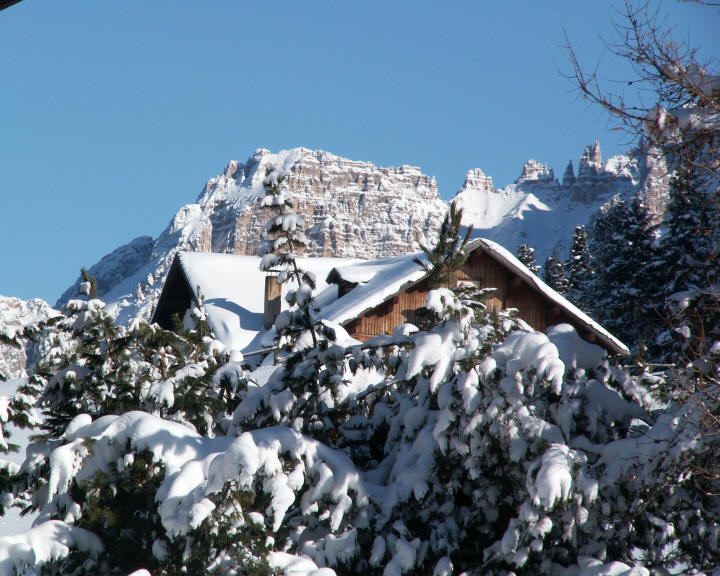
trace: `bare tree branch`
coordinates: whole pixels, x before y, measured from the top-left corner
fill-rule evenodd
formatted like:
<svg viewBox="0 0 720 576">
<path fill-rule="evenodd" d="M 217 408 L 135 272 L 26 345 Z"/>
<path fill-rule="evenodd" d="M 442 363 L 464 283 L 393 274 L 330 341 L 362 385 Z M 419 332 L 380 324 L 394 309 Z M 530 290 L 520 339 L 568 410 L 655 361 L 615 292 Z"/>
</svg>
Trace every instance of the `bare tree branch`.
<svg viewBox="0 0 720 576">
<path fill-rule="evenodd" d="M 720 128 L 720 76 L 707 72 L 715 62 L 700 62 L 698 52 L 686 42 L 675 40 L 673 28 L 662 21 L 658 8 L 652 8 L 647 1 L 637 3 L 627 0 L 613 22 L 615 38 L 605 44 L 612 55 L 630 64 L 634 75 L 630 80 L 618 81 L 600 80 L 599 64 L 594 69 L 588 68 L 579 61 L 576 51 L 566 32 L 564 41 L 571 70 L 563 75 L 574 84 L 581 97 L 593 104 L 601 106 L 630 135 L 657 148 L 670 157 L 681 158 L 702 168 L 717 170 L 717 161 L 707 164 L 697 161 L 702 155 L 697 152 L 700 148 L 716 145 Z"/>
</svg>

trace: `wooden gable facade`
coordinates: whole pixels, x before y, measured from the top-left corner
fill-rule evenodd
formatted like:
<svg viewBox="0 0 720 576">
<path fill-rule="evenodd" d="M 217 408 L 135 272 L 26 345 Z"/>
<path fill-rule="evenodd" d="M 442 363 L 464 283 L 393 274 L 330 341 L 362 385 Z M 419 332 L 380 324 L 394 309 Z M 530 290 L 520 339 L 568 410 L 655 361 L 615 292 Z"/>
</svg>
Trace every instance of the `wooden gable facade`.
<svg viewBox="0 0 720 576">
<path fill-rule="evenodd" d="M 196 300 L 194 292 L 182 268 L 179 256 L 177 254 L 173 260 L 151 319 L 151 322 L 159 324 L 164 329 L 173 331 L 176 327 L 176 320 L 182 321 L 185 312 Z"/>
<path fill-rule="evenodd" d="M 426 296 L 430 289 L 427 279 L 421 281 L 407 288 L 400 290 L 396 295 L 377 306 L 363 313 L 356 319 L 350 321 L 344 326 L 352 337 L 362 341 L 366 341 L 375 336 L 389 333 L 397 326 L 404 323 L 415 323 L 415 310 L 425 305 Z"/>
<path fill-rule="evenodd" d="M 583 339 L 601 346 L 611 354 L 625 355 L 629 352 L 622 344 L 565 301 L 568 306 L 563 306 L 557 297 L 550 297 L 547 292 L 539 289 L 525 273 L 521 273 L 492 253 L 482 249 L 482 244 L 471 252 L 462 270 L 457 273 L 456 282 L 471 282 L 479 288 L 495 288 L 495 292 L 485 301 L 489 308 L 495 311 L 511 308 L 517 309 L 519 317 L 538 331 L 545 331 L 549 326 L 564 323 L 572 325 Z M 430 288 L 428 280 L 424 278 L 400 289 L 396 294 L 343 324 L 350 335 L 358 340 L 366 341 L 375 336 L 390 333 L 394 327 L 406 322 L 414 323 L 416 309 L 423 306 Z"/>
</svg>

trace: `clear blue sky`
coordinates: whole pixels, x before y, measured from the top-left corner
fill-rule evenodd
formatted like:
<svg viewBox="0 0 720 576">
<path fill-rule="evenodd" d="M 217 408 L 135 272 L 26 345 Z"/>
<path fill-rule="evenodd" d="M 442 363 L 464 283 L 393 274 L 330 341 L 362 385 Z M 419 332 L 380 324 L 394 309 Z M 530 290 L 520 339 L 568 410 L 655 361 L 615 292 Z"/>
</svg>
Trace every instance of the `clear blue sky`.
<svg viewBox="0 0 720 576">
<path fill-rule="evenodd" d="M 546 161 L 560 173 L 570 158 L 577 160 L 584 145 L 600 138 L 605 156 L 625 150 L 628 139 L 614 130 L 600 111 L 581 101 L 557 70 L 568 70 L 562 29 L 566 27 L 583 61 L 592 67 L 601 57 L 610 78 L 627 78 L 627 72 L 605 52 L 601 38 L 609 36 L 612 4 L 600 1 L 383 1 L 287 0 L 283 1 L 95 0 L 25 0 L 0 14 L 0 294 L 54 300 L 76 277 L 81 266 L 90 266 L 110 250 L 140 235 L 158 236 L 179 206 L 194 201 L 206 180 L 221 171 L 229 159 L 245 160 L 257 146 L 275 150 L 298 146 L 317 148 L 382 165 L 415 164 L 436 177 L 443 198 L 455 194 L 469 168 L 482 167 L 500 186 L 515 180 L 528 157 Z M 717 55 L 720 18 L 719 9 L 668 1 L 662 7 L 681 36 Z"/>
</svg>

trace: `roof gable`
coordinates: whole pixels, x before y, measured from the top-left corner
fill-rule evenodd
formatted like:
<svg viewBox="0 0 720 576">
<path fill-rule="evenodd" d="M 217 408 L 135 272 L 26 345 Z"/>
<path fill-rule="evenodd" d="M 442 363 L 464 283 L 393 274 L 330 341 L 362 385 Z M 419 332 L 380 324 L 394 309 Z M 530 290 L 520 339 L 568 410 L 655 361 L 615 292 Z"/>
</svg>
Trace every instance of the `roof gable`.
<svg viewBox="0 0 720 576">
<path fill-rule="evenodd" d="M 601 325 L 583 312 L 563 296 L 549 286 L 533 273 L 510 252 L 502 246 L 490 240 L 481 238 L 473 241 L 469 244 L 469 251 L 480 249 L 503 266 L 520 278 L 534 290 L 540 293 L 545 298 L 559 307 L 576 322 L 595 335 L 605 348 L 617 354 L 626 355 L 630 353 L 626 345 L 614 336 Z"/>
</svg>

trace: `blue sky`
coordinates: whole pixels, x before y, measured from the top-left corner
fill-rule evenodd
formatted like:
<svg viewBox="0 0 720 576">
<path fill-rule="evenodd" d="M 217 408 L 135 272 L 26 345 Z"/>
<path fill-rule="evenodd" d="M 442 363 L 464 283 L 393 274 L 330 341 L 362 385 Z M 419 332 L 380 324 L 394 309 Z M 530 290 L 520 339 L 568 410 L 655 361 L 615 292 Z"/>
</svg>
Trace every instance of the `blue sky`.
<svg viewBox="0 0 720 576">
<path fill-rule="evenodd" d="M 81 266 L 90 266 L 110 250 L 140 235 L 157 236 L 180 206 L 194 201 L 206 180 L 220 172 L 230 159 L 245 160 L 255 148 L 283 149 L 301 145 L 383 165 L 415 164 L 437 178 L 442 197 L 449 198 L 458 190 L 468 169 L 479 166 L 502 186 L 518 177 L 524 160 L 536 157 L 561 173 L 569 159 L 577 160 L 584 145 L 600 138 L 605 156 L 625 151 L 629 142 L 600 111 L 581 101 L 559 71 L 568 69 L 562 29 L 567 29 L 582 61 L 593 67 L 600 59 L 608 79 L 626 79 L 630 73 L 604 50 L 602 38 L 608 38 L 614 3 L 588 0 L 548 1 L 352 1 L 316 0 L 192 2 L 188 0 L 101 2 L 94 0 L 25 0 L 0 14 L 0 294 L 54 300 L 76 277 Z M 669 0 L 661 6 L 680 37 L 700 46 L 706 55 L 719 53 L 720 10 Z"/>
</svg>

